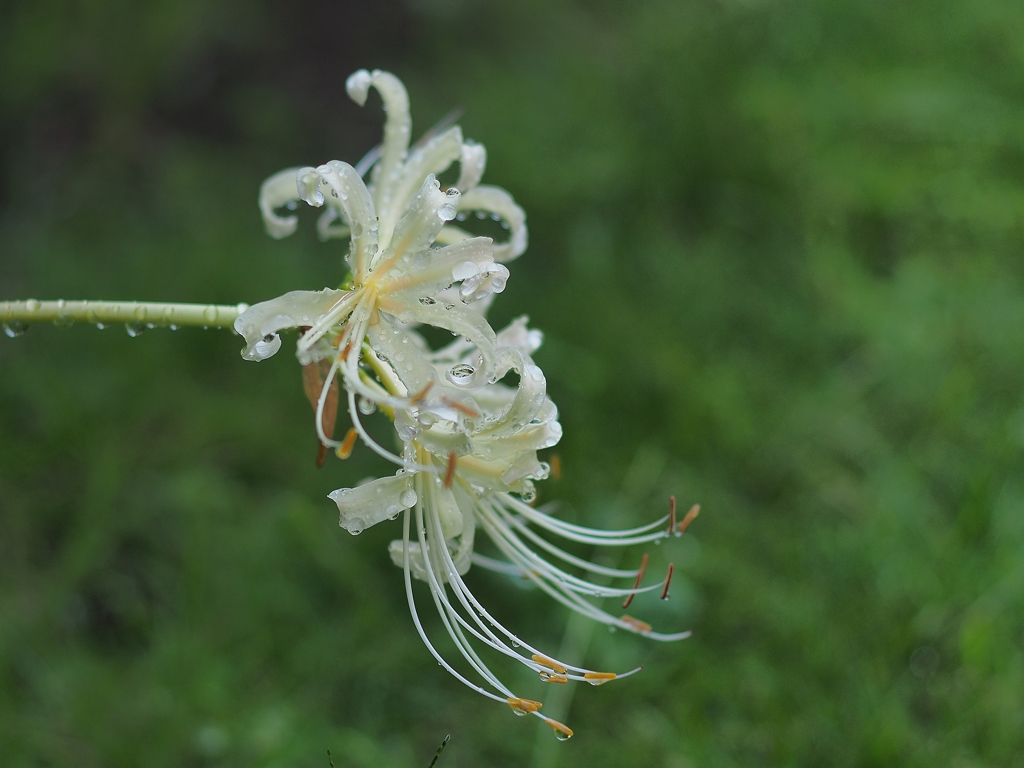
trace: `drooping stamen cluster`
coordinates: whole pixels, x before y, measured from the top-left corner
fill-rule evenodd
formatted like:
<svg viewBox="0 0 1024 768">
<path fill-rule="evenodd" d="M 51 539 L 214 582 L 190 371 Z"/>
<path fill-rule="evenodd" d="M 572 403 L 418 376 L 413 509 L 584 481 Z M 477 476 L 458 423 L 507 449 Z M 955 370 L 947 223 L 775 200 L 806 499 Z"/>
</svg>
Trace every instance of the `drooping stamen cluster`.
<svg viewBox="0 0 1024 768">
<path fill-rule="evenodd" d="M 561 604 L 604 624 L 666 642 L 683 638 L 690 633 L 661 634 L 639 619 L 609 614 L 588 598 L 625 598 L 624 609 L 637 594 L 658 591 L 667 599 L 673 566 L 662 583 L 641 586 L 648 559 L 636 570 L 621 570 L 589 562 L 550 542 L 542 533 L 593 546 L 631 546 L 681 534 L 695 512 L 676 527 L 674 498 L 669 516 L 632 530 L 604 531 L 567 523 L 533 506 L 535 484 L 553 470 L 536 452 L 554 446 L 562 436 L 556 407 L 547 396 L 545 375 L 532 359 L 543 338 L 522 316 L 496 334 L 484 316 L 494 295 L 502 291 L 509 274 L 505 264 L 526 249 L 525 215 L 505 190 L 480 184 L 486 156 L 483 146 L 465 141 L 457 125 L 438 132 L 411 148 L 408 97 L 400 81 L 389 73 L 360 70 L 347 80 L 349 95 L 363 105 L 371 85 L 381 94 L 387 114 L 383 144 L 355 167 L 339 161 L 283 171 L 264 182 L 259 203 L 270 235 L 281 238 L 296 230 L 296 216 L 280 217 L 276 210 L 300 200 L 325 209 L 317 226 L 322 238 L 349 237 L 349 278 L 343 288 L 292 292 L 249 308 L 234 324 L 247 343 L 242 357 L 260 361 L 278 352 L 284 328 L 303 329 L 296 348 L 321 445 L 321 464 L 329 447 L 346 459 L 357 439 L 400 467 L 396 474 L 329 494 L 338 506 L 341 526 L 353 534 L 404 512 L 403 537 L 390 543 L 390 558 L 403 569 L 409 606 L 418 634 L 439 663 L 460 681 L 489 698 L 507 703 L 517 715 L 538 715 L 563 739 L 573 734 L 568 727 L 540 714 L 541 703 L 518 697 L 494 675 L 473 646 L 478 642 L 529 667 L 545 682 L 583 681 L 595 685 L 634 674 L 594 671 L 550 657 L 512 633 L 484 608 L 462 579 L 472 565 L 529 580 Z M 484 685 L 470 681 L 436 650 L 419 619 L 412 579 L 425 582 L 448 635 Z M 474 236 L 450 223 L 468 211 L 484 212 L 501 221 L 510 234 L 504 243 Z M 371 439 L 360 419 L 378 409 L 393 421 L 399 453 Z M 416 329 L 422 324 L 446 329 L 458 338 L 434 351 Z M 341 442 L 333 437 L 340 396 L 339 381 L 352 427 Z M 505 559 L 497 560 L 474 552 L 474 537 L 480 527 Z M 459 182 L 444 189 L 436 178 L 458 160 Z M 632 587 L 611 587 L 593 580 L 633 580 Z M 519 379 L 514 387 L 502 383 L 507 375 Z"/>
</svg>

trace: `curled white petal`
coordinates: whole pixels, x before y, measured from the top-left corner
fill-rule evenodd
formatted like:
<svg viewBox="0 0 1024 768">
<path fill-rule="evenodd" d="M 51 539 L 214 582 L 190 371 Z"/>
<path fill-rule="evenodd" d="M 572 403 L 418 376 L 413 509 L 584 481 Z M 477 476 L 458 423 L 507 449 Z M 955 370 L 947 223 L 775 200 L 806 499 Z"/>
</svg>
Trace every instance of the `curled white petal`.
<svg viewBox="0 0 1024 768">
<path fill-rule="evenodd" d="M 354 488 L 343 488 L 334 491 L 327 496 L 338 506 L 340 526 L 355 535 L 369 527 L 385 520 L 394 519 L 402 511 L 416 505 L 417 495 L 413 487 L 413 474 L 400 473 L 395 476 L 381 478 Z"/>
<path fill-rule="evenodd" d="M 311 326 L 329 310 L 347 297 L 350 292 L 326 288 L 321 291 L 293 291 L 276 298 L 253 305 L 238 317 L 234 324 L 235 331 L 245 339 L 246 345 L 241 354 L 247 360 L 259 361 L 274 355 L 281 346 L 279 331 L 288 328 Z"/>
<path fill-rule="evenodd" d="M 298 200 L 299 196 L 297 191 L 296 180 L 300 168 L 290 168 L 279 172 L 266 179 L 261 186 L 259 196 L 259 206 L 266 229 L 269 235 L 276 239 L 284 238 L 294 233 L 297 227 L 297 217 L 293 215 L 284 217 L 275 214 L 276 209 Z"/>
<path fill-rule="evenodd" d="M 460 177 L 455 186 L 463 192 L 470 190 L 479 184 L 485 169 L 487 156 L 485 147 L 481 144 L 467 140 L 461 145 L 460 162 Z"/>
<path fill-rule="evenodd" d="M 350 226 L 351 250 L 348 259 L 349 265 L 358 281 L 364 279 L 371 260 L 378 250 L 378 229 L 374 204 L 364 183 L 353 167 L 343 162 L 335 160 L 315 168 L 308 167 L 298 170 L 297 183 L 299 194 L 310 206 L 319 207 L 325 204 L 325 189 L 332 198 L 331 206 L 336 205 Z"/>
<path fill-rule="evenodd" d="M 483 211 L 498 217 L 508 225 L 510 231 L 509 240 L 503 243 L 496 243 L 493 248 L 495 261 L 500 262 L 510 261 L 524 252 L 527 246 L 527 230 L 525 222 L 525 213 L 508 192 L 498 187 L 487 185 L 479 185 L 465 191 L 459 203 L 459 211 Z"/>
<path fill-rule="evenodd" d="M 395 210 L 394 193 L 401 174 L 401 166 L 408 150 L 411 131 L 408 94 L 400 80 L 390 73 L 375 69 L 372 73 L 365 70 L 359 70 L 347 79 L 346 88 L 351 98 L 361 106 L 365 104 L 369 88 L 374 87 L 379 92 L 384 103 L 386 118 L 380 159 L 374 167 L 372 175 L 373 199 L 381 219 L 382 241 L 387 242 L 399 211 Z"/>
<path fill-rule="evenodd" d="M 497 333 L 497 347 L 513 347 L 520 350 L 524 354 L 529 356 L 536 352 L 541 346 L 543 341 L 543 333 L 537 329 L 528 328 L 529 316 L 523 315 L 513 321 L 501 331 Z"/>
<path fill-rule="evenodd" d="M 393 205 L 397 211 L 404 210 L 410 203 L 423 179 L 432 174 L 436 176 L 448 169 L 461 156 L 462 142 L 462 133 L 459 126 L 453 126 L 410 152 L 395 183 Z M 463 189 L 458 184 L 456 189 Z"/>
</svg>

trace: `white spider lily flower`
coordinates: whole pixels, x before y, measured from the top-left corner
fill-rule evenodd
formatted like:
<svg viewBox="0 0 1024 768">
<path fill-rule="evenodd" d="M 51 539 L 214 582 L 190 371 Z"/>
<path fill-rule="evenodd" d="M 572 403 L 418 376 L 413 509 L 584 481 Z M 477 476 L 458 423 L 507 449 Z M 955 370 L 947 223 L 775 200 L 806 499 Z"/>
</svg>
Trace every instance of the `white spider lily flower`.
<svg viewBox="0 0 1024 768">
<path fill-rule="evenodd" d="M 260 207 L 269 233 L 275 237 L 287 236 L 296 230 L 296 216 L 280 217 L 275 210 L 300 199 L 315 207 L 327 207 L 320 225 L 321 234 L 347 234 L 351 242 L 346 260 L 351 273 L 350 285 L 344 290 L 295 291 L 253 306 L 236 320 L 235 328 L 246 340 L 243 358 L 258 361 L 275 354 L 281 346 L 279 332 L 288 328 L 304 328 L 296 353 L 302 365 L 333 357 L 317 405 L 317 432 L 324 446 L 341 447 L 323 428 L 321 419 L 328 392 L 339 373 L 349 394 L 353 414 L 355 396 L 404 414 L 411 400 L 433 389 L 417 411 L 462 423 L 473 414 L 458 406 L 462 396 L 453 389 L 480 386 L 494 376 L 496 337 L 482 314 L 467 305 L 484 308 L 492 296 L 504 289 L 509 272 L 496 258 L 506 261 L 519 255 L 526 246 L 525 216 L 506 191 L 479 184 L 487 156 L 481 145 L 464 141 L 456 125 L 409 149 L 410 124 L 407 93 L 399 80 L 387 72 L 359 70 L 348 79 L 347 90 L 354 100 L 363 104 L 372 85 L 380 92 L 387 114 L 382 145 L 361 171 L 341 161 L 283 171 L 265 181 L 260 193 Z M 391 328 L 410 324 L 434 325 L 463 337 L 475 352 L 472 361 L 446 373 L 444 387 L 433 377 L 417 377 L 412 354 L 401 348 L 382 349 L 379 342 Z M 378 354 L 391 361 L 402 380 L 423 379 L 399 395 L 384 393 L 364 382 L 359 361 Z M 466 210 L 478 210 L 503 220 L 510 230 L 509 241 L 495 246 L 490 238 L 475 237 L 447 223 Z M 460 188 L 442 190 L 436 176 L 456 161 L 461 162 Z M 379 454 L 400 463 L 399 457 L 373 443 L 357 424 L 360 436 Z M 422 341 L 405 336 L 402 343 L 423 347 Z M 373 168 L 369 185 L 360 176 Z"/>
<path fill-rule="evenodd" d="M 540 716 L 562 740 L 572 735 L 570 728 L 539 713 L 541 703 L 515 696 L 483 662 L 474 645 L 480 643 L 531 668 L 546 682 L 584 681 L 596 685 L 637 672 L 599 672 L 559 661 L 526 643 L 503 626 L 480 604 L 463 579 L 473 565 L 531 581 L 560 603 L 599 622 L 658 640 L 678 640 L 690 633 L 662 634 L 639 620 L 606 612 L 592 598 L 625 597 L 624 609 L 636 594 L 657 590 L 667 597 L 672 565 L 664 582 L 641 587 L 648 557 L 633 571 L 592 564 L 547 540 L 550 535 L 594 546 L 626 546 L 654 542 L 678 532 L 673 516 L 632 530 L 603 531 L 570 524 L 529 505 L 536 499 L 535 482 L 547 478 L 550 468 L 536 453 L 557 444 L 562 434 L 557 408 L 547 396 L 545 375 L 532 359 L 543 338 L 522 316 L 496 335 L 484 316 L 492 298 L 504 289 L 509 273 L 504 264 L 526 249 L 525 215 L 506 191 L 479 184 L 487 156 L 482 146 L 464 141 L 458 126 L 437 132 L 410 149 L 409 101 L 403 85 L 389 73 L 360 71 L 348 78 L 347 91 L 361 105 L 372 86 L 380 92 L 387 113 L 383 143 L 355 167 L 336 160 L 320 166 L 289 169 L 269 178 L 261 188 L 260 205 L 269 234 L 279 238 L 295 232 L 297 218 L 275 212 L 300 200 L 325 210 L 317 226 L 322 238 L 349 237 L 346 260 L 351 276 L 343 288 L 293 292 L 255 305 L 238 317 L 234 327 L 246 340 L 243 358 L 260 361 L 278 352 L 282 329 L 303 328 L 295 353 L 304 369 L 304 385 L 316 409 L 316 429 L 322 446 L 335 446 L 343 459 L 358 436 L 375 452 L 401 466 L 396 474 L 332 492 L 342 527 L 354 534 L 404 513 L 403 538 L 390 543 L 390 558 L 403 569 L 409 607 L 418 633 L 439 663 L 464 684 L 492 699 L 506 702 L 516 714 Z M 426 583 L 445 629 L 482 684 L 471 681 L 441 656 L 423 628 L 413 595 L 413 579 Z M 359 419 L 378 407 L 394 420 L 401 456 L 374 442 Z M 503 221 L 509 238 L 498 244 L 451 224 L 469 210 Z M 343 443 L 332 439 L 340 380 L 353 426 Z M 422 324 L 450 330 L 457 340 L 433 351 L 415 328 Z M 436 177 L 457 160 L 461 165 L 458 186 L 443 190 Z M 499 561 L 473 551 L 481 530 L 505 559 Z M 594 580 L 633 579 L 632 586 L 609 587 Z M 511 373 L 519 379 L 515 388 L 501 382 Z"/>
<path fill-rule="evenodd" d="M 507 702 L 516 714 L 540 716 L 563 739 L 573 734 L 568 727 L 539 713 L 541 704 L 515 695 L 492 671 L 473 646 L 480 643 L 533 669 L 544 682 L 584 681 L 596 685 L 635 673 L 639 668 L 620 673 L 600 672 L 560 661 L 524 641 L 495 619 L 472 593 L 464 578 L 472 565 L 529 580 L 561 604 L 604 624 L 661 641 L 681 640 L 690 633 L 663 634 L 631 616 L 614 616 L 592 602 L 593 598 L 626 597 L 659 589 L 666 596 L 669 582 L 640 586 L 646 562 L 637 570 L 620 570 L 590 563 L 551 543 L 542 533 L 596 546 L 627 546 L 658 541 L 676 532 L 674 517 L 627 531 L 603 531 L 569 524 L 528 505 L 535 495 L 533 481 L 546 478 L 550 467 L 537 459 L 537 451 L 555 445 L 562 434 L 554 404 L 546 397 L 546 380 L 529 355 L 540 346 L 541 337 L 521 316 L 501 332 L 494 377 L 514 371 L 520 379 L 515 389 L 495 381 L 471 390 L 460 406 L 475 411 L 462 430 L 453 429 L 454 421 L 435 418 L 437 408 L 421 403 L 407 412 L 408 424 L 396 425 L 405 438 L 404 451 L 408 466 L 434 471 L 406 470 L 355 488 L 338 490 L 329 495 L 338 504 L 341 526 L 353 534 L 405 511 L 403 539 L 393 541 L 388 549 L 393 562 L 404 570 L 407 598 L 417 631 L 437 661 L 465 685 L 492 699 Z M 453 370 L 477 353 L 462 339 L 428 358 L 417 348 L 413 375 L 378 359 L 377 373 L 383 383 L 409 388 L 428 380 L 438 381 L 440 370 Z M 413 579 L 427 583 L 443 625 L 462 656 L 484 683 L 472 682 L 443 657 L 429 639 L 420 619 L 412 586 Z M 374 347 L 393 360 L 402 348 L 410 348 L 408 332 L 383 320 L 374 330 Z M 506 560 L 501 561 L 474 553 L 477 531 L 483 531 Z M 586 573 L 604 579 L 632 579 L 633 587 L 608 587 L 585 577 Z"/>
<path fill-rule="evenodd" d="M 631 530 L 604 531 L 566 523 L 508 493 L 479 487 L 476 466 L 467 471 L 465 463 L 477 457 L 449 457 L 446 467 L 416 439 L 407 446 L 419 465 L 437 462 L 438 473 L 414 472 L 380 479 L 355 489 L 343 489 L 330 494 L 339 506 L 342 525 L 355 534 L 374 522 L 395 517 L 404 509 L 403 537 L 388 547 L 393 562 L 403 569 L 408 603 L 417 632 L 439 664 L 466 686 L 493 700 L 506 702 L 517 715 L 533 714 L 546 722 L 561 740 L 573 735 L 570 728 L 540 713 L 541 703 L 517 696 L 490 668 L 477 651 L 480 644 L 533 670 L 544 683 L 579 681 L 597 685 L 637 673 L 640 667 L 619 673 L 597 671 L 557 659 L 512 632 L 484 607 L 463 578 L 473 565 L 531 582 L 564 606 L 603 624 L 660 641 L 681 640 L 691 633 L 656 633 L 650 625 L 626 615 L 615 616 L 592 601 L 596 598 L 627 598 L 653 590 L 667 594 L 668 580 L 641 587 L 647 557 L 638 570 L 615 569 L 585 561 L 549 541 L 542 533 L 596 546 L 628 546 L 659 541 L 676 531 L 667 517 Z M 413 580 L 425 581 L 443 625 L 461 656 L 483 682 L 473 682 L 438 651 L 423 626 L 414 594 Z M 499 561 L 473 552 L 477 531 L 483 531 L 505 558 Z M 632 580 L 632 587 L 611 587 L 586 577 L 587 573 L 605 580 Z M 352 503 L 355 494 L 362 496 L 357 504 Z"/>
</svg>

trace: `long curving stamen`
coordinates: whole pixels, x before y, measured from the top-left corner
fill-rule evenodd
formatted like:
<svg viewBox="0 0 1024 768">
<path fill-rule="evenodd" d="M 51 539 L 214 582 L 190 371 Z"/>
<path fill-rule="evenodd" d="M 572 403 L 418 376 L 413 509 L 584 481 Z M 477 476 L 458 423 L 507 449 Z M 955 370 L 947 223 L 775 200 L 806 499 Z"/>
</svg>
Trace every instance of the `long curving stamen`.
<svg viewBox="0 0 1024 768">
<path fill-rule="evenodd" d="M 665 579 L 663 588 L 660 597 L 663 600 L 668 600 L 669 596 L 669 588 L 674 572 L 674 564 L 670 563 L 668 567 L 668 571 Z"/>
<path fill-rule="evenodd" d="M 640 536 L 648 532 L 661 528 L 669 520 L 666 516 L 640 527 L 624 530 L 601 530 L 576 525 L 542 513 L 509 494 L 500 494 L 503 500 L 529 520 L 566 538 L 572 538 L 571 534 L 576 534 L 583 538 L 572 539 L 590 544 L 592 539 L 617 539 L 610 544 L 602 543 L 606 546 L 611 545 L 621 546 L 624 540 L 629 544 L 658 540 L 667 536 L 664 532 L 638 539 L 630 538 Z"/>
<path fill-rule="evenodd" d="M 670 634 L 660 633 L 641 628 L 622 619 L 611 615 L 585 600 L 578 594 L 559 582 L 543 578 L 538 572 L 529 566 L 525 558 L 503 540 L 500 532 L 495 529 L 493 523 L 484 517 L 482 521 L 497 546 L 509 559 L 520 566 L 527 577 L 552 598 L 573 610 L 604 624 L 621 628 L 658 641 L 673 641 L 687 638 L 691 635 L 690 631 Z"/>
<path fill-rule="evenodd" d="M 604 597 L 622 596 L 656 590 L 660 585 L 653 585 L 649 587 L 628 589 L 606 587 L 577 577 L 549 563 L 524 544 L 513 531 L 506 526 L 502 525 L 500 520 L 495 520 L 498 535 L 502 536 L 509 544 L 517 550 L 524 559 L 532 565 L 533 570 L 540 572 L 574 592 Z M 626 576 L 633 575 L 633 572 L 626 572 Z M 498 510 L 492 509 L 492 513 Z"/>
<path fill-rule="evenodd" d="M 637 572 L 633 587 L 633 592 L 629 595 L 627 597 L 623 604 L 623 609 L 628 608 L 635 596 L 637 588 L 638 588 L 645 573 L 648 563 L 649 558 L 647 553 L 644 553 L 642 557 L 641 565 Z"/>
<path fill-rule="evenodd" d="M 491 627 L 501 632 L 516 646 L 523 648 L 537 657 L 544 658 L 548 665 L 557 664 L 565 671 L 571 671 L 570 679 L 583 680 L 592 670 L 552 660 L 545 656 L 541 656 L 540 651 L 513 634 L 492 616 L 487 611 L 472 594 L 458 573 L 447 547 L 443 547 L 441 551 L 450 584 L 463 606 L 479 627 L 488 637 L 483 636 L 456 614 L 457 620 L 482 642 L 538 672 L 542 671 L 536 660 L 532 663 L 510 648 L 494 634 Z M 617 675 L 621 678 L 637 672 L 640 668 Z"/>
<path fill-rule="evenodd" d="M 403 529 L 404 557 L 403 569 L 407 598 L 413 622 L 422 641 L 439 664 L 454 677 L 468 687 L 489 698 L 499 702 L 506 701 L 507 697 L 503 698 L 492 693 L 470 681 L 453 668 L 437 651 L 430 642 L 423 628 L 416 609 L 414 596 L 412 591 L 410 553 L 410 527 L 411 511 L 407 509 L 404 515 Z"/>
<path fill-rule="evenodd" d="M 462 632 L 457 620 L 453 626 L 450 618 L 459 618 L 447 598 L 443 585 L 438 579 L 432 564 L 438 557 L 436 550 L 428 545 L 426 536 L 428 528 L 424 526 L 423 501 L 416 503 L 416 521 L 421 552 L 423 556 L 423 562 L 431 592 L 443 624 L 460 652 L 475 670 L 496 689 L 508 698 L 515 698 L 513 693 L 494 675 L 479 657 Z M 438 515 L 434 488 L 432 484 L 426 489 L 431 513 L 427 522 L 431 529 L 432 537 L 441 534 L 439 548 L 446 549 Z"/>
</svg>

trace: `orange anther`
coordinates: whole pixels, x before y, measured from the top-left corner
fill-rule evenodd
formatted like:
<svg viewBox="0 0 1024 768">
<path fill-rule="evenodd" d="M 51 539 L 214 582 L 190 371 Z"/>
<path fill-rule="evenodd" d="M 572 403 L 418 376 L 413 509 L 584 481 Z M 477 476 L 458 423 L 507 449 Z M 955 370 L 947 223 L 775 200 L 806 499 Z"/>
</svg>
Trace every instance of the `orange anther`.
<svg viewBox="0 0 1024 768">
<path fill-rule="evenodd" d="M 449 398 L 443 398 L 442 401 L 443 402 L 450 407 L 463 414 L 472 418 L 477 418 L 481 415 L 478 411 L 464 404 Z"/>
<path fill-rule="evenodd" d="M 433 381 L 429 381 L 423 389 L 411 397 L 410 402 L 411 405 L 415 405 L 423 400 L 433 386 Z"/>
<path fill-rule="evenodd" d="M 569 678 L 564 675 L 554 674 L 544 672 L 540 672 L 540 677 L 543 682 L 547 682 L 561 684 L 567 684 Z"/>
<path fill-rule="evenodd" d="M 562 465 L 560 457 L 558 454 L 553 454 L 550 458 L 551 473 L 554 480 L 558 480 L 561 479 L 562 473 Z"/>
<path fill-rule="evenodd" d="M 558 663 L 541 656 L 534 654 L 531 658 L 537 663 L 547 667 L 559 673 L 563 674 L 566 672 L 566 668 Z"/>
<path fill-rule="evenodd" d="M 679 533 L 683 533 L 692 522 L 700 513 L 700 504 L 694 504 L 683 519 L 679 524 L 677 529 Z"/>
<path fill-rule="evenodd" d="M 674 571 L 674 564 L 669 563 L 668 570 L 661 594 L 661 599 L 666 601 L 669 597 L 669 587 Z"/>
<path fill-rule="evenodd" d="M 641 564 L 636 576 L 632 590 L 636 590 L 639 586 L 646 570 L 649 558 L 647 553 L 643 554 Z M 635 592 L 628 595 L 623 604 L 623 609 L 628 608 L 632 601 L 635 595 Z"/>
<path fill-rule="evenodd" d="M 594 672 L 584 673 L 584 678 L 592 685 L 600 685 L 611 680 L 613 680 L 618 676 L 614 673 Z"/>
<path fill-rule="evenodd" d="M 358 434 L 355 428 L 350 428 L 347 433 L 345 438 L 341 445 L 336 450 L 336 454 L 338 458 L 343 460 L 349 458 L 354 448 Z"/>
<path fill-rule="evenodd" d="M 454 478 L 456 466 L 457 456 L 454 450 L 449 453 L 447 466 L 443 483 L 445 488 L 450 488 Z"/>
<path fill-rule="evenodd" d="M 636 631 L 641 632 L 648 632 L 652 630 L 652 625 L 627 615 L 623 615 L 620 620 Z"/>
<path fill-rule="evenodd" d="M 514 698 L 507 698 L 507 703 L 517 715 L 523 715 L 538 711 L 542 708 L 542 703 L 528 699 Z"/>
<path fill-rule="evenodd" d="M 573 735 L 573 731 L 569 727 L 550 718 L 545 718 L 545 722 L 554 729 L 556 737 L 560 740 L 564 741 L 568 739 Z"/>
</svg>

